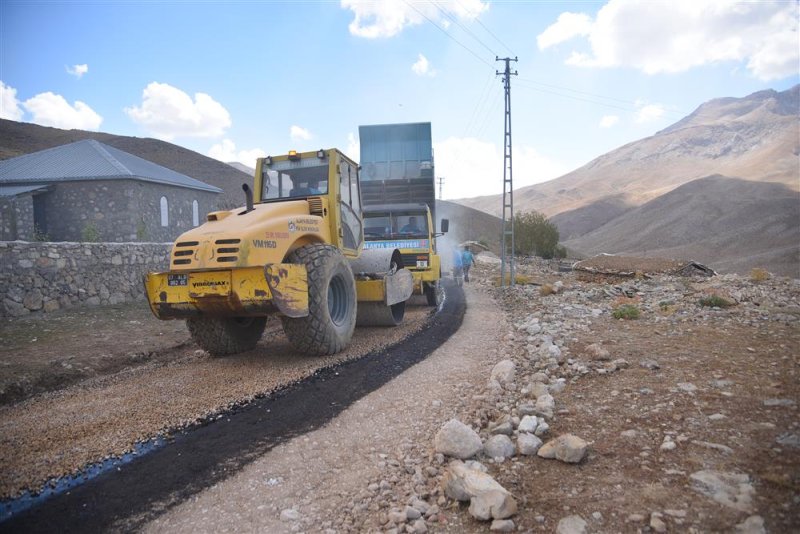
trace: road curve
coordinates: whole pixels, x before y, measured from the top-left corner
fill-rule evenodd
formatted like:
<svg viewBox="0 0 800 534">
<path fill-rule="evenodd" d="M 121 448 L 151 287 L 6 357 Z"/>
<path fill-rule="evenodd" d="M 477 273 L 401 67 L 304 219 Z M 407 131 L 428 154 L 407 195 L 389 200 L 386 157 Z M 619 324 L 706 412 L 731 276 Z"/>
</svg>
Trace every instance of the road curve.
<svg viewBox="0 0 800 534">
<path fill-rule="evenodd" d="M 325 369 L 271 396 L 234 409 L 211 422 L 174 436 L 169 444 L 62 494 L 53 497 L 0 523 L 0 532 L 91 532 L 112 530 L 123 526 L 125 530 L 134 529 L 176 504 L 235 473 L 251 461 L 284 441 L 322 426 L 364 395 L 377 389 L 434 351 L 460 328 L 466 307 L 463 291 L 453 286 L 447 288 L 447 297 L 442 308 L 420 332 L 384 350 L 373 352 L 359 359 Z"/>
</svg>

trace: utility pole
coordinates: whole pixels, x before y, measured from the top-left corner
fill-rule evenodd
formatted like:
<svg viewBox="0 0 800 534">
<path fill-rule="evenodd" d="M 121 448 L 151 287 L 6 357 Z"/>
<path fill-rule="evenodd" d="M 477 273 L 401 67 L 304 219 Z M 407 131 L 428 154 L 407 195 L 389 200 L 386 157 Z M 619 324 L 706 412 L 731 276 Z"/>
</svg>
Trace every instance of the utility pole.
<svg viewBox="0 0 800 534">
<path fill-rule="evenodd" d="M 437 179 L 439 187 L 439 200 L 443 200 L 442 192 L 442 188 L 444 181 L 444 177 L 438 177 Z"/>
<path fill-rule="evenodd" d="M 505 61 L 505 72 L 496 71 L 496 75 L 503 75 L 503 82 L 505 91 L 504 134 L 504 159 L 503 182 L 503 217 L 501 241 L 502 245 L 501 266 L 501 286 L 506 286 L 505 279 L 506 268 L 508 265 L 510 277 L 509 286 L 515 286 L 514 239 L 513 183 L 512 178 L 512 152 L 511 117 L 510 75 L 518 75 L 516 70 L 511 73 L 510 66 L 511 61 L 517 62 L 517 58 L 502 58 L 496 57 L 496 61 Z"/>
</svg>

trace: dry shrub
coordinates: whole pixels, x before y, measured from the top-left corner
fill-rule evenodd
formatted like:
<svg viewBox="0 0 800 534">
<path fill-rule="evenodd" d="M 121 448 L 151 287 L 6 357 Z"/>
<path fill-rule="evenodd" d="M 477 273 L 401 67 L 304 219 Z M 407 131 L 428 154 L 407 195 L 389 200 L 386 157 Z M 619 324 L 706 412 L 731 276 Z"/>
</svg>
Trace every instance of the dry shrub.
<svg viewBox="0 0 800 534">
<path fill-rule="evenodd" d="M 543 296 L 547 296 L 556 293 L 555 289 L 552 285 L 548 284 L 543 284 L 540 288 L 540 295 Z"/>
<path fill-rule="evenodd" d="M 758 282 L 769 280 L 771 278 L 771 274 L 765 269 L 756 267 L 758 268 L 753 268 L 750 272 L 750 276 L 751 280 Z"/>
</svg>

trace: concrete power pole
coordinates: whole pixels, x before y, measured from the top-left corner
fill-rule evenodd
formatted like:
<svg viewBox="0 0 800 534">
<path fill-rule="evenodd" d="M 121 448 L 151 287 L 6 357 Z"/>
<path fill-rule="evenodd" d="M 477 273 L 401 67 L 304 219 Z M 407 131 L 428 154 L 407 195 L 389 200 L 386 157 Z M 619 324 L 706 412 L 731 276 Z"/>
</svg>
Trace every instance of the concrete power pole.
<svg viewBox="0 0 800 534">
<path fill-rule="evenodd" d="M 517 62 L 517 58 L 502 58 L 496 57 L 496 61 L 505 61 L 505 72 L 496 71 L 496 75 L 503 75 L 503 82 L 505 91 L 504 160 L 503 183 L 503 216 L 501 241 L 502 245 L 501 266 L 501 287 L 506 285 L 505 279 L 506 267 L 508 266 L 510 277 L 509 286 L 515 286 L 514 237 L 513 183 L 512 178 L 512 152 L 511 117 L 510 75 L 518 75 L 517 71 L 510 72 L 510 61 Z"/>
</svg>

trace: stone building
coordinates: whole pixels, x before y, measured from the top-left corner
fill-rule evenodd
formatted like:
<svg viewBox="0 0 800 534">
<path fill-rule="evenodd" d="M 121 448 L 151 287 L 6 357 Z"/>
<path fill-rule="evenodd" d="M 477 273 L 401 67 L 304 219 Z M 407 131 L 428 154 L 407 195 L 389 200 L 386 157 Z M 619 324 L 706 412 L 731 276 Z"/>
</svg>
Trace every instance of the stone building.
<svg viewBox="0 0 800 534">
<path fill-rule="evenodd" d="M 0 162 L 0 241 L 18 240 L 130 242 L 134 241 L 165 242 L 173 240 L 183 232 L 202 223 L 207 213 L 215 208 L 220 189 L 94 140 L 85 140 L 6 160 Z"/>
</svg>

